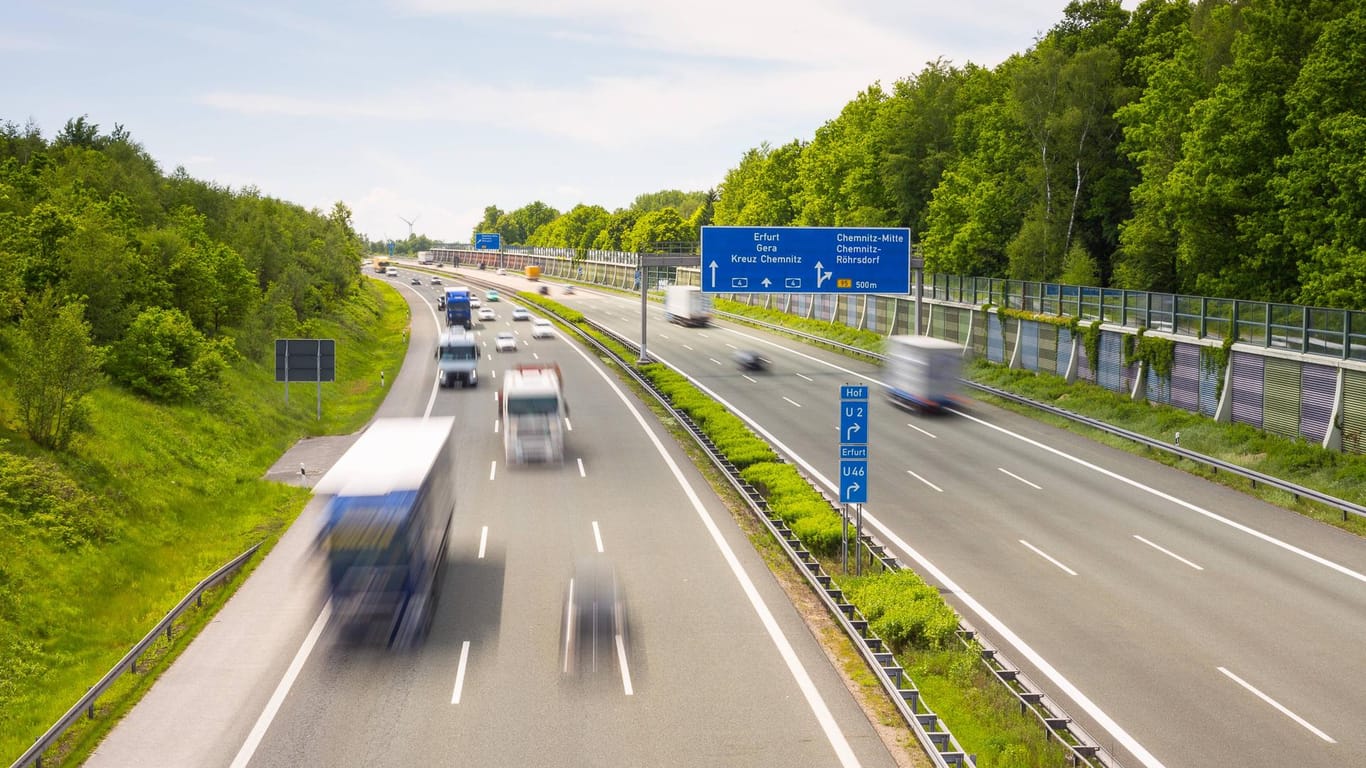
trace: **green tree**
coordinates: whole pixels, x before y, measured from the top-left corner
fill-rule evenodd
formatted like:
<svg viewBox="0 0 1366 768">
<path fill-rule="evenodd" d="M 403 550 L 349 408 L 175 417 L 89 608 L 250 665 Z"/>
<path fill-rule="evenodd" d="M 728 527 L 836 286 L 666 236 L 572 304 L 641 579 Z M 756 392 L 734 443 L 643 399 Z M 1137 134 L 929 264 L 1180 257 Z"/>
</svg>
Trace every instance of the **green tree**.
<svg viewBox="0 0 1366 768">
<path fill-rule="evenodd" d="M 212 390 L 218 383 L 227 366 L 226 346 L 208 341 L 196 328 L 188 316 L 179 310 L 151 307 L 139 314 L 123 338 L 114 345 L 110 368 L 111 375 L 137 392 L 156 400 L 171 402 L 186 401 Z"/>
<path fill-rule="evenodd" d="M 623 240 L 623 250 L 635 252 L 654 252 L 661 248 L 659 244 L 693 240 L 694 231 L 674 207 L 660 209 L 643 214 L 635 221 L 628 238 Z"/>
<path fill-rule="evenodd" d="M 843 108 L 839 116 L 818 129 L 812 142 L 804 148 L 798 162 L 797 223 L 806 226 L 875 226 L 887 224 L 892 218 L 892 206 L 884 189 L 871 129 L 887 97 L 878 83 L 863 91 Z"/>
<path fill-rule="evenodd" d="M 52 449 L 63 449 L 69 445 L 73 437 L 87 426 L 88 407 L 87 396 L 102 380 L 101 370 L 106 352 L 92 342 L 90 327 L 84 319 L 84 307 L 78 302 L 61 303 L 51 289 L 29 298 L 15 338 L 14 357 L 16 362 L 15 393 L 21 420 L 28 435 L 37 444 Z"/>
</svg>

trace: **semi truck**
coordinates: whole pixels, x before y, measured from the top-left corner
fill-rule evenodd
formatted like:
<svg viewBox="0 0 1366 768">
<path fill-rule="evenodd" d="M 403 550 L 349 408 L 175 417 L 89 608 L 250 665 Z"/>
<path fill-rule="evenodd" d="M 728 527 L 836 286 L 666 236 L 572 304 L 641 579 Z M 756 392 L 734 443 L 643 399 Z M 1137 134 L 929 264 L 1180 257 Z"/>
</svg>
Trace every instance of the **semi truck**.
<svg viewBox="0 0 1366 768">
<path fill-rule="evenodd" d="M 390 260 L 386 257 L 380 257 L 373 257 L 372 262 L 374 272 L 378 274 L 386 274 L 390 264 Z"/>
<path fill-rule="evenodd" d="M 524 273 L 526 278 L 530 281 L 538 281 L 541 274 L 541 267 L 536 265 L 529 265 L 525 267 Z"/>
<path fill-rule="evenodd" d="M 669 322 L 687 326 L 706 326 L 711 322 L 711 304 L 710 297 L 703 293 L 698 286 L 671 285 L 666 287 L 665 298 L 665 314 Z"/>
<path fill-rule="evenodd" d="M 957 344 L 932 337 L 912 335 L 889 336 L 887 350 L 886 375 L 889 399 L 898 404 L 928 412 L 938 412 L 956 402 L 961 374 L 962 348 Z"/>
<path fill-rule="evenodd" d="M 505 371 L 499 400 L 506 462 L 519 464 L 532 461 L 562 461 L 564 446 L 564 419 L 569 415 L 559 365 L 553 363 L 521 364 Z"/>
<path fill-rule="evenodd" d="M 396 418 L 376 420 L 313 488 L 316 495 L 327 498 L 319 544 L 326 553 L 327 579 L 335 627 L 348 638 L 400 648 L 415 645 L 425 637 L 435 609 L 448 545 L 448 533 L 455 505 L 454 417 L 435 418 Z"/>
<path fill-rule="evenodd" d="M 481 355 L 473 335 L 466 331 L 457 329 L 449 329 L 442 332 L 438 344 L 437 352 L 439 385 L 443 387 L 452 387 L 458 382 L 463 386 L 477 386 L 478 380 L 477 364 Z"/>
<path fill-rule="evenodd" d="M 463 286 L 455 286 L 446 288 L 445 301 L 446 322 L 448 326 L 460 326 L 467 330 L 472 328 L 473 320 L 470 300 L 471 294 L 471 289 Z"/>
</svg>

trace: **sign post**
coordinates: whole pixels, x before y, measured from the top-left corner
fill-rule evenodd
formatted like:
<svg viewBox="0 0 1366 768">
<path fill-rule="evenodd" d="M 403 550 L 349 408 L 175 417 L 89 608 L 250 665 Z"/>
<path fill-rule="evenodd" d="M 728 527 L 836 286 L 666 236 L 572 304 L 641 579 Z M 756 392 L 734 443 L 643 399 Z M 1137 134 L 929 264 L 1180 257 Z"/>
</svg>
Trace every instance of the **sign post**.
<svg viewBox="0 0 1366 768">
<path fill-rule="evenodd" d="M 848 573 L 848 505 L 855 504 L 855 542 L 861 541 L 862 529 L 862 505 L 867 501 L 869 448 L 868 439 L 868 385 L 843 385 L 840 389 L 840 413 L 839 478 L 843 525 L 842 558 L 844 570 Z M 861 575 L 863 557 L 856 547 L 856 575 Z"/>
</svg>

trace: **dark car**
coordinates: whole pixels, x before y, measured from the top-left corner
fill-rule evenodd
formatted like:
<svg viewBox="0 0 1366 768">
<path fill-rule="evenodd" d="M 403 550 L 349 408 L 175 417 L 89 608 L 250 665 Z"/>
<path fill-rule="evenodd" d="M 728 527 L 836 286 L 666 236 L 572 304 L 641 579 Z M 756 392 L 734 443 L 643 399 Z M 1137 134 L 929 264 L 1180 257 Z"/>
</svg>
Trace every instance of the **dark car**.
<svg viewBox="0 0 1366 768">
<path fill-rule="evenodd" d="M 734 359 L 741 370 L 762 371 L 768 368 L 770 361 L 757 352 L 750 350 L 740 350 L 734 355 Z"/>
</svg>

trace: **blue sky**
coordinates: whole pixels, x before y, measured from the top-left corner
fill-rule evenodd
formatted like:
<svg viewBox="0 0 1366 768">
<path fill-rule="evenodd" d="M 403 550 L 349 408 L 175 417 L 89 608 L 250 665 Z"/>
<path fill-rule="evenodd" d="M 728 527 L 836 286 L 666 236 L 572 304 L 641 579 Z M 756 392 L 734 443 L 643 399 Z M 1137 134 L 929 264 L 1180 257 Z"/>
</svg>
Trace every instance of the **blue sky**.
<svg viewBox="0 0 1366 768">
<path fill-rule="evenodd" d="M 338 199 L 352 208 L 357 229 L 371 238 L 407 236 L 405 219 L 417 218 L 414 230 L 440 240 L 466 241 L 487 204 L 510 210 L 538 199 L 564 212 L 581 201 L 615 210 L 645 192 L 715 188 L 748 148 L 808 138 L 863 88 L 913 75 L 936 57 L 991 66 L 1021 50 L 1060 19 L 1067 0 L 696 0 L 652 3 L 648 0 L 398 0 L 387 2 L 126 1 L 0 0 L 0 121 L 36 122 L 48 139 L 70 118 L 85 114 L 105 132 L 122 123 L 167 172 L 181 165 L 193 176 L 237 188 L 254 184 L 262 193 L 326 211 Z"/>
</svg>

